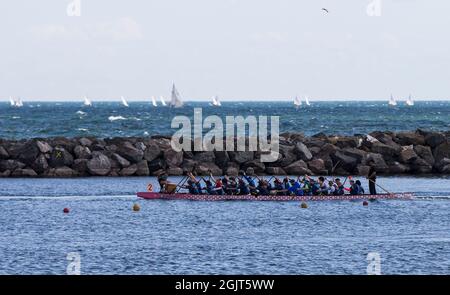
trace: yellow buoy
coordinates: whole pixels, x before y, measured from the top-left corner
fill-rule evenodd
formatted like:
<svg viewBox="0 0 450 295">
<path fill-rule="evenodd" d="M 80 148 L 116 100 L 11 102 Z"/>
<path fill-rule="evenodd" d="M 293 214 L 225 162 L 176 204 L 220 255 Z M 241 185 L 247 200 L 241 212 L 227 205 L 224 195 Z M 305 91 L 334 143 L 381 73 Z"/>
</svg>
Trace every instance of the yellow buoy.
<svg viewBox="0 0 450 295">
<path fill-rule="evenodd" d="M 308 208 L 308 207 L 307 203 L 303 202 L 301 204 L 301 208 L 305 208 L 304 209 Z"/>
<path fill-rule="evenodd" d="M 135 203 L 133 206 L 133 211 L 140 211 L 140 207 L 139 204 Z"/>
</svg>

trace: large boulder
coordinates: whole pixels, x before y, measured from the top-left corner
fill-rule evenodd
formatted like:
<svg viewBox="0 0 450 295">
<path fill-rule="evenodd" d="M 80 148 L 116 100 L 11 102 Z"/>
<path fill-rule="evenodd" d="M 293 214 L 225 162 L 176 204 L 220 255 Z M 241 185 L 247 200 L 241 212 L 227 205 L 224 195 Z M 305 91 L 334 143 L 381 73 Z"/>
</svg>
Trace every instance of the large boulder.
<svg viewBox="0 0 450 295">
<path fill-rule="evenodd" d="M 252 151 L 232 151 L 234 152 L 229 152 L 230 159 L 235 162 L 241 164 L 250 161 L 254 159 L 254 152 Z"/>
<path fill-rule="evenodd" d="M 357 158 L 345 153 L 341 151 L 337 151 L 331 156 L 335 164 L 334 164 L 336 168 L 341 167 L 345 169 L 346 171 L 351 172 L 356 168 L 357 164 L 359 164 L 361 160 L 358 160 L 359 157 Z"/>
<path fill-rule="evenodd" d="M 49 165 L 54 168 L 59 167 L 67 166 L 70 167 L 73 163 L 74 159 L 71 153 L 68 152 L 65 148 L 61 147 L 55 147 L 52 152 L 50 156 Z"/>
<path fill-rule="evenodd" d="M 338 148 L 332 144 L 326 143 L 321 147 L 319 152 L 315 155 L 317 159 L 318 158 L 323 159 L 328 158 L 338 150 Z"/>
<path fill-rule="evenodd" d="M 117 153 L 121 156 L 133 163 L 136 163 L 142 160 L 144 156 L 144 152 L 141 150 L 135 147 L 131 142 L 127 141 L 125 141 L 118 145 L 117 146 Z"/>
<path fill-rule="evenodd" d="M 249 168 L 253 168 L 254 172 L 258 174 L 263 173 L 265 170 L 265 164 L 259 160 L 251 160 L 253 161 L 249 161 L 241 165 L 241 166 L 243 170 L 247 170 Z"/>
<path fill-rule="evenodd" d="M 114 153 L 111 156 L 111 158 L 117 162 L 120 166 L 122 168 L 124 168 L 130 166 L 131 163 L 127 160 L 119 155 L 120 154 Z"/>
<path fill-rule="evenodd" d="M 3 171 L 1 172 L 8 170 L 13 171 L 16 169 L 20 168 L 24 168 L 26 165 L 20 161 L 14 160 L 10 159 L 12 160 L 0 160 L 0 171 Z"/>
<path fill-rule="evenodd" d="M 216 151 L 214 152 L 215 156 L 215 164 L 219 167 L 223 168 L 227 166 L 230 160 L 230 158 L 227 151 Z"/>
<path fill-rule="evenodd" d="M 450 158 L 444 158 L 437 162 L 435 164 L 435 169 L 441 173 L 444 173 L 445 167 L 449 165 L 450 165 Z"/>
<path fill-rule="evenodd" d="M 40 174 L 41 174 L 46 171 L 49 167 L 47 160 L 44 154 L 40 154 L 36 160 L 34 162 L 32 166 L 35 171 Z"/>
<path fill-rule="evenodd" d="M 91 140 L 85 137 L 79 139 L 79 143 L 83 146 L 87 146 L 88 147 L 92 145 L 94 143 Z"/>
<path fill-rule="evenodd" d="M 283 169 L 287 174 L 292 175 L 299 175 L 312 174 L 311 170 L 309 169 L 307 164 L 302 160 L 298 160 L 283 168 Z"/>
<path fill-rule="evenodd" d="M 381 154 L 373 153 L 368 153 L 367 156 L 366 163 L 370 161 L 373 161 L 374 163 L 373 165 L 376 171 L 382 173 L 387 172 L 389 168 L 386 163 L 382 155 Z"/>
<path fill-rule="evenodd" d="M 364 165 L 360 164 L 362 165 L 357 165 L 356 169 L 355 170 L 355 174 L 359 176 L 368 176 L 369 170 L 370 170 L 370 166 Z M 335 174 L 339 174 L 341 173 L 337 173 Z"/>
<path fill-rule="evenodd" d="M 395 155 L 398 152 L 397 149 L 386 144 L 380 142 L 377 142 L 373 143 L 370 149 L 371 149 L 371 152 L 381 154 L 384 156 L 388 156 L 391 157 Z"/>
<path fill-rule="evenodd" d="M 41 153 L 51 153 L 53 150 L 52 146 L 50 146 L 47 142 L 38 140 L 37 142 L 36 140 L 36 144 Z"/>
<path fill-rule="evenodd" d="M 197 164 L 197 162 L 191 159 L 187 159 L 185 158 L 182 163 L 181 167 L 183 171 L 183 173 L 192 172 Z"/>
<path fill-rule="evenodd" d="M 433 166 L 435 162 L 435 160 L 432 151 L 430 147 L 421 145 L 416 145 L 418 146 L 414 146 L 414 150 L 418 156 L 425 160 L 427 163 Z"/>
<path fill-rule="evenodd" d="M 294 149 L 294 152 L 297 154 L 298 158 L 304 161 L 310 161 L 313 157 L 312 153 L 311 152 L 306 145 L 301 142 L 297 142 Z"/>
<path fill-rule="evenodd" d="M 384 132 L 376 131 L 369 134 L 380 142 L 389 146 L 390 146 L 399 151 L 401 150 L 401 146 L 394 141 L 393 138 L 394 135 L 393 134 L 389 132 Z"/>
<path fill-rule="evenodd" d="M 36 177 L 38 176 L 36 172 L 33 169 L 29 168 L 17 168 L 12 172 L 11 176 L 16 177 Z"/>
<path fill-rule="evenodd" d="M 222 169 L 213 163 L 199 163 L 195 168 L 195 172 L 199 175 L 205 176 L 209 175 L 210 171 L 213 175 L 221 176 L 223 172 Z"/>
<path fill-rule="evenodd" d="M 77 142 L 76 141 L 69 138 L 63 137 L 58 137 L 54 138 L 47 140 L 50 145 L 53 146 L 58 146 L 63 148 L 69 152 L 70 153 L 72 153 L 74 148 L 77 144 Z"/>
<path fill-rule="evenodd" d="M 355 137 L 338 137 L 335 142 L 334 145 L 342 149 L 345 148 L 355 148 L 358 146 L 359 142 L 359 138 Z"/>
<path fill-rule="evenodd" d="M 40 153 L 39 149 L 34 141 L 28 141 L 24 143 L 17 143 L 11 146 L 8 152 L 11 157 L 17 159 L 22 162 L 26 164 L 30 165 L 33 163 Z"/>
<path fill-rule="evenodd" d="M 403 164 L 407 164 L 412 162 L 417 159 L 418 156 L 415 151 L 412 145 L 410 146 L 404 146 L 403 145 L 402 150 L 400 153 L 400 159 Z"/>
<path fill-rule="evenodd" d="M 279 149 L 279 153 L 277 161 L 273 162 L 268 162 L 267 165 L 270 166 L 275 166 L 282 167 L 287 166 L 296 161 L 297 157 L 294 146 L 280 145 Z"/>
<path fill-rule="evenodd" d="M 88 170 L 91 175 L 100 176 L 104 176 L 108 175 L 111 169 L 111 164 L 109 158 L 100 152 L 94 152 L 92 153 L 92 157 L 93 158 L 88 161 L 87 166 Z"/>
<path fill-rule="evenodd" d="M 193 160 L 194 160 L 201 163 L 202 162 L 214 163 L 215 161 L 215 153 L 212 151 L 204 151 L 202 152 L 198 152 L 194 154 Z"/>
<path fill-rule="evenodd" d="M 324 160 L 319 158 L 316 158 L 307 163 L 309 168 L 314 174 L 319 175 L 324 175 L 328 174 L 328 171 L 325 166 L 325 162 Z"/>
<path fill-rule="evenodd" d="M 5 170 L 7 171 L 0 172 L 0 178 L 5 178 L 10 177 L 11 173 L 11 171 L 9 170 Z"/>
<path fill-rule="evenodd" d="M 396 162 L 393 163 L 389 165 L 389 173 L 392 174 L 401 174 L 409 172 L 410 168 L 407 166 L 396 161 Z"/>
<path fill-rule="evenodd" d="M 136 175 L 139 176 L 146 176 L 150 175 L 150 170 L 148 164 L 149 163 L 145 160 L 143 160 L 137 163 L 137 168 Z"/>
<path fill-rule="evenodd" d="M 89 148 L 90 147 L 78 145 L 74 147 L 74 153 L 76 157 L 76 158 L 81 159 L 89 159 L 91 156 L 91 152 Z"/>
<path fill-rule="evenodd" d="M 183 152 L 177 152 L 171 149 L 169 149 L 164 151 L 164 159 L 168 167 L 180 167 L 183 161 Z"/>
<path fill-rule="evenodd" d="M 394 140 L 394 141 L 403 146 L 414 145 L 424 145 L 425 143 L 425 139 L 423 135 L 417 132 L 400 132 L 395 135 Z"/>
<path fill-rule="evenodd" d="M 0 159 L 9 159 L 9 154 L 6 149 L 2 146 L 0 146 Z"/>
<path fill-rule="evenodd" d="M 161 150 L 158 145 L 154 140 L 152 140 L 147 143 L 147 147 L 144 152 L 144 159 L 148 161 L 149 162 L 154 160 L 160 156 L 161 154 Z"/>
<path fill-rule="evenodd" d="M 425 143 L 432 148 L 434 148 L 443 143 L 446 142 L 446 138 L 443 133 L 431 132 L 427 134 L 425 138 Z"/>
<path fill-rule="evenodd" d="M 83 176 L 88 175 L 88 170 L 87 165 L 89 160 L 87 159 L 75 159 L 74 162 L 72 166 L 72 169 L 76 171 L 78 175 L 79 175 Z"/>
<path fill-rule="evenodd" d="M 266 168 L 265 172 L 270 175 L 274 175 L 279 176 L 286 175 L 286 171 L 283 169 L 279 167 L 266 167 Z M 291 174 L 294 175 L 296 174 Z"/>
<path fill-rule="evenodd" d="M 411 163 L 410 168 L 411 166 L 411 172 L 418 174 L 424 174 L 431 173 L 433 168 L 431 165 L 430 165 L 424 160 L 418 157 Z"/>
<path fill-rule="evenodd" d="M 168 168 L 166 172 L 167 172 L 168 175 L 175 176 L 182 176 L 184 173 L 183 169 L 178 167 L 172 167 Z"/>
<path fill-rule="evenodd" d="M 77 176 L 77 172 L 74 170 L 68 167 L 64 166 L 65 167 L 59 167 L 54 170 L 54 175 L 57 177 L 69 178 L 72 177 Z"/>
<path fill-rule="evenodd" d="M 122 176 L 131 176 L 135 174 L 137 170 L 137 166 L 138 165 L 134 164 L 120 170 L 119 175 Z"/>
<path fill-rule="evenodd" d="M 367 152 L 364 151 L 359 149 L 353 148 L 346 148 L 340 151 L 347 156 L 357 159 L 358 163 L 362 162 L 363 160 L 364 159 L 365 159 Z"/>
<path fill-rule="evenodd" d="M 166 168 L 166 164 L 165 163 L 162 159 L 158 158 L 154 160 L 149 162 L 148 163 L 149 172 L 152 173 L 154 173 L 158 171 L 163 170 Z"/>
<path fill-rule="evenodd" d="M 239 174 L 239 168 L 237 168 L 232 166 L 225 168 L 225 175 L 232 176 L 238 176 Z"/>
<path fill-rule="evenodd" d="M 434 157 L 436 162 L 440 162 L 443 158 L 450 158 L 450 144 L 447 142 L 445 142 L 441 144 L 434 148 L 433 153 Z"/>
</svg>

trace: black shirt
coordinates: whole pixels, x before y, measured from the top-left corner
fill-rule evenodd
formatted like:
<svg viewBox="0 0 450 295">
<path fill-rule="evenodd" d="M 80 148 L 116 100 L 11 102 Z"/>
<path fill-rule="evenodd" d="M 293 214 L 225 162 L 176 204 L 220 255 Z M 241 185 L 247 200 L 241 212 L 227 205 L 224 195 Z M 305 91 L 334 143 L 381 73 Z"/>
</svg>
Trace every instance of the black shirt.
<svg viewBox="0 0 450 295">
<path fill-rule="evenodd" d="M 369 170 L 368 175 L 369 179 L 375 181 L 376 179 L 376 173 L 375 173 L 376 171 L 374 167 L 372 165 Z M 371 175 L 374 174 L 373 176 Z"/>
</svg>

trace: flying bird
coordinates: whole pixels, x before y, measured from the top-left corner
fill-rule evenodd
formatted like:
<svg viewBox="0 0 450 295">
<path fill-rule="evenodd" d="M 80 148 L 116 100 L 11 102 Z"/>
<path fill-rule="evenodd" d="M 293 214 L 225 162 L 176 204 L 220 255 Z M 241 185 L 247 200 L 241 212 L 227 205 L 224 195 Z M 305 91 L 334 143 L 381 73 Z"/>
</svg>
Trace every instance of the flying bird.
<svg viewBox="0 0 450 295">
<path fill-rule="evenodd" d="M 322 8 L 323 11 L 327 13 L 329 13 L 328 9 L 324 8 Z"/>
</svg>

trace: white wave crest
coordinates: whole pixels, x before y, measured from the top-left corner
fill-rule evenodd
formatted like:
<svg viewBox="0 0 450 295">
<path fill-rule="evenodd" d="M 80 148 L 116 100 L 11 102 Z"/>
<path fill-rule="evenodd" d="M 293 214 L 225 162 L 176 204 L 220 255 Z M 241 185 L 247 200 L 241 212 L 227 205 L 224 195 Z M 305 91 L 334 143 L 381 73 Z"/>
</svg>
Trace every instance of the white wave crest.
<svg viewBox="0 0 450 295">
<path fill-rule="evenodd" d="M 109 119 L 108 120 L 112 122 L 112 121 L 121 120 L 126 120 L 126 118 L 122 116 L 111 116 L 107 118 Z"/>
</svg>

